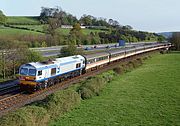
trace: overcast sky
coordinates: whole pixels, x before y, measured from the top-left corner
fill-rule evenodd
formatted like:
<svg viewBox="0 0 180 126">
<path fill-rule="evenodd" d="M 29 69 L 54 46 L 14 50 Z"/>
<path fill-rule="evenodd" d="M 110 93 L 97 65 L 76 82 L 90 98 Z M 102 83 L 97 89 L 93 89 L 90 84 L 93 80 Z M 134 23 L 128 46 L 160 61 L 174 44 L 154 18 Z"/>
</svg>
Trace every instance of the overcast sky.
<svg viewBox="0 0 180 126">
<path fill-rule="evenodd" d="M 88 14 L 92 15 L 96 17 L 103 17 L 108 19 L 111 18 L 117 20 L 123 25 L 131 25 L 134 29 L 139 30 L 150 31 L 154 32 L 173 31 L 180 31 L 180 0 L 1 0 L 0 3 L 0 10 L 1 10 L 8 16 L 30 16 L 39 15 L 41 10 L 41 6 L 48 7 L 53 7 L 60 6 L 63 10 L 72 14 L 78 17 L 78 18 L 84 14 Z"/>
</svg>

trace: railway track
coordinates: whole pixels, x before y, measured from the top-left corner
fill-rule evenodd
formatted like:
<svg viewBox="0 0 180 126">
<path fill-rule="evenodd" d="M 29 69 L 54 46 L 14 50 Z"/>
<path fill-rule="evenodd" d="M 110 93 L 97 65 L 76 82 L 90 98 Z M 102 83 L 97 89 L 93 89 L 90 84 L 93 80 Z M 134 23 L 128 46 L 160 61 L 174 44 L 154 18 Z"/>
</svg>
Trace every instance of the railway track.
<svg viewBox="0 0 180 126">
<path fill-rule="evenodd" d="M 7 94 L 9 94 L 15 92 L 15 91 L 19 91 L 20 87 L 17 85 L 13 86 L 7 87 L 6 88 L 0 89 L 0 98 Z"/>
<path fill-rule="evenodd" d="M 43 90 L 38 91 L 32 94 L 27 94 L 24 92 L 20 92 L 14 95 L 1 99 L 0 100 L 0 117 L 4 115 L 10 111 L 13 111 L 17 109 L 18 108 L 30 103 L 40 100 L 44 99 L 44 98 L 53 93 L 59 90 L 62 90 L 69 87 L 69 86 L 78 82 L 88 77 L 93 76 L 100 73 L 107 71 L 116 67 L 119 66 L 120 63 L 124 62 L 128 62 L 134 58 L 136 58 L 135 59 L 144 55 L 146 55 L 146 52 L 145 54 L 141 54 L 131 57 L 129 57 L 125 59 L 121 59 L 120 62 L 117 62 L 114 62 L 108 65 L 101 67 L 101 69 L 97 69 L 93 71 L 87 73 L 80 76 L 75 77 L 71 79 L 69 79 L 60 83 L 50 87 Z"/>
</svg>

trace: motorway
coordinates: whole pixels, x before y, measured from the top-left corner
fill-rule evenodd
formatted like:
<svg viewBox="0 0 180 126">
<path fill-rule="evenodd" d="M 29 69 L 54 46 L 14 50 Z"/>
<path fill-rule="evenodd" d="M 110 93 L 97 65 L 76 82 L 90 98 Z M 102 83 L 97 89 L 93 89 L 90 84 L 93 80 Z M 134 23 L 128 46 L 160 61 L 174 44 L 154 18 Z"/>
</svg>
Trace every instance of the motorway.
<svg viewBox="0 0 180 126">
<path fill-rule="evenodd" d="M 112 48 L 110 49 L 115 48 L 122 48 L 126 47 L 139 46 L 143 44 L 147 44 L 156 43 L 154 42 L 140 42 L 136 43 L 129 43 L 127 44 L 123 47 L 118 46 L 118 43 L 105 44 L 91 45 L 83 45 L 80 47 L 76 47 L 78 48 L 82 48 L 87 51 L 91 51 L 102 50 L 107 50 L 105 49 L 109 48 L 107 49 Z M 55 56 L 59 55 L 60 54 L 60 50 L 65 46 L 52 46 L 53 47 L 48 47 L 36 48 L 32 48 L 30 49 L 38 52 L 44 56 L 44 57 Z M 96 47 L 96 48 L 93 47 L 97 46 Z M 66 46 L 68 45 L 64 45 Z"/>
</svg>

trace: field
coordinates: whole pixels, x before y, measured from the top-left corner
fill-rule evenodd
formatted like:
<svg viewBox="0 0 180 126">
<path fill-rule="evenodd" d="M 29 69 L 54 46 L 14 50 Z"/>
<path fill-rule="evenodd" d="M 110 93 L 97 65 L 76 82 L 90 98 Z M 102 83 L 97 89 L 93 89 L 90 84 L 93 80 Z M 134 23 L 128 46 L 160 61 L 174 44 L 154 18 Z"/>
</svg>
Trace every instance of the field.
<svg viewBox="0 0 180 126">
<path fill-rule="evenodd" d="M 34 34 L 38 35 L 39 34 L 44 34 L 36 31 L 42 31 L 43 33 L 43 29 L 44 25 L 41 25 L 37 18 L 37 17 L 18 16 L 9 16 L 7 22 L 7 24 L 9 24 L 14 27 L 18 27 L 16 28 L 12 28 L 0 26 L 0 35 L 4 37 L 5 35 L 5 37 L 11 35 L 9 36 L 14 35 L 18 35 L 16 36 L 20 35 L 29 34 Z M 90 34 L 92 32 L 102 32 L 102 30 L 88 29 L 82 29 L 82 32 L 86 35 Z M 70 29 L 67 29 L 59 28 L 56 30 L 64 35 L 68 35 L 70 31 Z M 22 29 L 17 29 L 20 28 L 27 28 L 26 30 Z"/>
<path fill-rule="evenodd" d="M 13 26 L 21 28 L 25 28 L 32 29 L 36 30 L 43 31 L 43 26 L 45 25 L 13 25 Z"/>
<path fill-rule="evenodd" d="M 105 32 L 101 30 L 87 29 L 82 29 L 83 34 L 87 35 L 91 33 L 91 32 L 95 32 L 93 33 L 98 32 L 96 33 L 101 32 Z M 63 28 L 59 29 L 58 30 L 65 35 L 68 35 L 70 31 L 70 29 L 61 29 Z"/>
<path fill-rule="evenodd" d="M 36 35 L 40 34 L 44 34 L 42 33 L 34 31 L 26 30 L 25 30 L 13 28 L 2 28 L 1 26 L 0 31 L 0 35 L 2 36 L 15 35 L 19 36 L 17 35 L 32 34 Z M 13 26 L 27 28 L 36 30 L 43 31 L 43 25 L 15 25 Z M 84 29 L 82 30 L 85 35 L 90 34 L 90 32 L 99 32 L 102 30 L 96 30 Z M 59 29 L 58 31 L 63 34 L 66 35 L 68 35 L 70 31 L 70 29 Z"/>
<path fill-rule="evenodd" d="M 33 17 L 21 16 L 9 16 L 7 20 L 7 23 L 10 24 L 32 24 L 37 25 L 35 24 L 40 24 L 40 23 L 37 19 L 37 17 Z"/>
<path fill-rule="evenodd" d="M 21 28 L 25 28 L 32 29 L 36 30 L 43 31 L 43 29 L 44 25 L 13 25 L 13 26 Z M 102 30 L 87 29 L 82 29 L 82 32 L 86 35 L 90 34 L 92 32 L 102 32 Z M 60 28 L 58 29 L 57 30 L 57 31 L 65 35 L 68 35 L 71 29 L 68 29 Z"/>
<path fill-rule="evenodd" d="M 170 53 L 172 54 L 159 55 L 155 55 L 150 59 L 146 61 L 143 66 L 136 69 L 131 72 L 126 73 L 120 76 L 115 77 L 115 78 L 103 91 L 100 96 L 88 100 L 84 100 L 78 108 L 68 113 L 56 121 L 50 123 L 50 125 L 54 125 L 61 126 L 61 125 L 76 126 L 92 125 L 98 126 L 103 125 L 101 126 L 128 125 L 128 126 L 135 125 L 148 125 L 157 126 L 168 125 L 166 126 L 180 125 L 180 61 L 180 53 Z"/>
<path fill-rule="evenodd" d="M 36 35 L 42 34 L 42 33 L 31 31 L 18 29 L 12 28 L 0 28 L 0 36 L 10 36 L 14 35 L 15 36 L 29 34 L 27 35 L 31 34 Z"/>
</svg>

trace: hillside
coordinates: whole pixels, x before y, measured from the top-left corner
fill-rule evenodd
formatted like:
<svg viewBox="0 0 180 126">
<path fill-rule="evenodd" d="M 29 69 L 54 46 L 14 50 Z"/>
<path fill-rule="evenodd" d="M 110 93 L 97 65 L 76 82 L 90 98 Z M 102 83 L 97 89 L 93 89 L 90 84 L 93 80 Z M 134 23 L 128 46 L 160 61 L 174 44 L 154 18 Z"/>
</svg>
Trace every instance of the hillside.
<svg viewBox="0 0 180 126">
<path fill-rule="evenodd" d="M 176 125 L 180 124 L 180 111 L 179 107 L 180 103 L 179 101 L 180 97 L 180 87 L 179 85 L 180 81 L 179 77 L 180 73 L 180 63 L 179 65 L 180 57 L 180 53 L 171 53 L 173 54 L 161 55 L 156 55 L 151 59 L 146 61 L 143 66 L 121 76 L 116 77 L 103 91 L 101 95 L 92 99 L 87 100 L 83 101 L 79 107 L 71 112 L 65 115 L 58 120 L 51 123 L 50 125 L 56 125 L 61 126 L 66 125 L 71 126 L 82 126 L 86 125 L 91 126 L 96 125 L 100 126 L 115 125 L 129 125 L 127 126 L 136 125 L 151 125 L 155 126 L 166 125 Z"/>
<path fill-rule="evenodd" d="M 2 27 L 4 28 L 1 27 L 0 30 L 0 35 L 1 33 L 0 39 L 2 37 L 6 38 L 4 37 L 11 36 L 11 37 L 16 36 L 17 37 L 21 35 L 34 35 L 43 34 L 41 33 L 36 32 L 29 30 L 25 30 L 13 28 Z"/>
<path fill-rule="evenodd" d="M 100 18 L 86 16 L 79 19 L 79 20 L 74 16 L 65 12 L 61 12 L 65 14 L 64 15 L 61 19 L 59 18 L 54 18 L 52 15 L 52 18 L 48 18 L 48 14 L 44 19 L 41 15 L 39 16 L 30 16 L 32 17 L 24 16 L 17 16 L 7 17 L 7 20 L 3 27 L 1 24 L 0 29 L 1 36 L 0 37 L 0 41 L 14 41 L 21 42 L 31 48 L 36 47 L 67 45 L 70 41 L 77 45 L 97 44 L 101 44 L 114 43 L 119 41 L 120 40 L 124 40 L 127 42 L 137 42 L 142 41 L 146 42 L 151 41 L 163 41 L 164 39 L 163 37 L 154 33 L 145 32 L 133 30 L 134 29 L 130 26 L 125 26 L 119 25 L 117 22 L 117 25 L 109 24 L 107 20 L 103 20 Z M 71 29 L 61 28 L 60 27 L 60 23 L 58 27 L 53 24 L 57 24 L 59 23 L 58 22 L 62 22 L 63 25 L 73 25 L 74 27 L 78 25 L 83 24 L 89 28 L 77 30 L 79 29 L 76 27 L 75 31 L 71 32 L 71 35 L 70 33 Z M 86 24 L 86 18 L 94 22 L 90 24 Z M 51 21 L 51 26 L 49 20 L 56 21 L 57 21 L 57 23 Z"/>
<path fill-rule="evenodd" d="M 40 24 L 39 19 L 38 21 L 38 17 L 28 16 L 30 17 L 26 16 L 8 16 L 7 19 L 7 23 L 10 24 L 14 24 L 23 25 L 24 24 L 29 25 L 27 24 L 31 25 L 35 25 Z"/>
<path fill-rule="evenodd" d="M 168 38 L 172 37 L 172 33 L 174 32 L 162 32 L 157 34 L 162 35 L 165 37 Z"/>
</svg>

